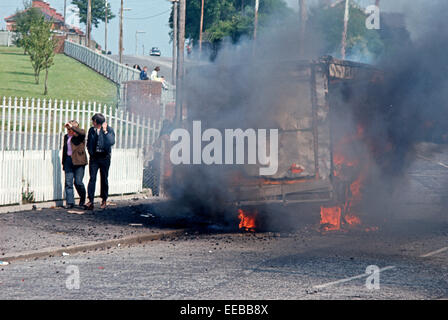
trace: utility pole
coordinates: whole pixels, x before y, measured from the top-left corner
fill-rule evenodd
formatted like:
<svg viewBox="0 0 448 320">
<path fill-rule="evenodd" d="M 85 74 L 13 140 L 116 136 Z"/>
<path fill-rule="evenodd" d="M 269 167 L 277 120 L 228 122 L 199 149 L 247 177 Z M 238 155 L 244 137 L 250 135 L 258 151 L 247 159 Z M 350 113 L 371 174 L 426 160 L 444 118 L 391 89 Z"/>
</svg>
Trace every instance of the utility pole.
<svg viewBox="0 0 448 320">
<path fill-rule="evenodd" d="M 259 0 L 255 0 L 255 5 L 254 12 L 255 10 L 254 23 L 253 40 L 252 55 L 255 56 L 256 48 L 257 27 L 258 25 L 258 14 L 259 4 Z"/>
<path fill-rule="evenodd" d="M 173 42 L 172 73 L 172 81 L 175 86 L 177 82 L 177 56 L 178 36 L 178 1 L 174 0 L 173 2 L 172 0 L 173 6 Z"/>
<path fill-rule="evenodd" d="M 306 31 L 307 17 L 306 0 L 299 0 L 300 18 L 300 33 L 299 38 L 299 52 L 301 56 L 303 56 L 305 52 L 305 39 Z"/>
<path fill-rule="evenodd" d="M 108 0 L 106 0 L 105 3 L 105 54 L 107 55 L 107 39 L 108 33 L 107 35 L 108 23 Z"/>
<path fill-rule="evenodd" d="M 255 10 L 254 23 L 254 27 L 253 38 L 255 42 L 257 34 L 258 18 L 259 2 L 259 0 L 255 0 Z"/>
<path fill-rule="evenodd" d="M 344 23 L 344 28 L 342 37 L 341 54 L 343 61 L 346 57 L 346 50 L 347 38 L 347 34 L 349 18 L 349 0 L 345 0 L 345 4 Z"/>
<path fill-rule="evenodd" d="M 201 3 L 201 8 L 200 25 L 199 42 L 199 51 L 201 54 L 202 50 L 202 37 L 203 29 L 204 11 L 204 0 L 202 0 Z"/>
<path fill-rule="evenodd" d="M 87 15 L 87 47 L 90 48 L 91 46 L 91 0 L 88 0 Z"/>
<path fill-rule="evenodd" d="M 182 117 L 183 92 L 184 84 L 183 86 L 184 70 L 184 56 L 185 34 L 186 0 L 179 0 L 179 17 L 178 44 L 177 67 L 176 94 L 176 122 L 179 126 L 181 124 L 183 116 Z"/>
<path fill-rule="evenodd" d="M 64 27 L 65 29 L 66 21 L 66 0 L 64 0 Z"/>
<path fill-rule="evenodd" d="M 121 0 L 120 15 L 120 21 L 119 40 L 119 62 L 122 63 L 123 44 L 123 9 L 124 3 L 123 5 L 123 0 Z"/>
<path fill-rule="evenodd" d="M 126 8 L 124 8 L 124 5 L 123 0 L 121 0 L 120 15 L 120 21 L 119 40 L 119 62 L 122 63 L 123 63 L 123 40 L 123 17 L 124 11 L 128 11 L 132 9 Z"/>
</svg>

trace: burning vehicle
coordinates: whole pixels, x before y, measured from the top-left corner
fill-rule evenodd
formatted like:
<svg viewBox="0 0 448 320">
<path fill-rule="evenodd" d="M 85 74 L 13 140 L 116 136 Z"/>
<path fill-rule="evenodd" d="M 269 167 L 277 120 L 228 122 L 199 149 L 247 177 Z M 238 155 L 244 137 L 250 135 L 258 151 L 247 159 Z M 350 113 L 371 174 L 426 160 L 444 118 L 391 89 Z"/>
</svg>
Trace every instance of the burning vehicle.
<svg viewBox="0 0 448 320">
<path fill-rule="evenodd" d="M 383 72 L 373 66 L 326 57 L 311 61 L 285 61 L 271 66 L 269 62 L 263 63 L 263 70 L 255 65 L 242 66 L 207 66 L 188 71 L 186 106 L 188 115 L 184 126 L 191 129 L 193 121 L 200 120 L 204 127 L 221 129 L 230 128 L 278 128 L 278 171 L 273 175 L 260 177 L 258 164 L 226 165 L 174 166 L 171 186 L 172 194 L 195 207 L 194 211 L 216 216 L 223 212 L 224 203 L 232 203 L 240 221 L 239 228 L 250 231 L 255 230 L 258 213 L 267 205 L 278 205 L 285 207 L 312 203 L 320 206 L 321 224 L 325 230 L 339 229 L 341 224 L 358 225 L 361 221 L 356 210 L 361 198 L 364 180 L 369 179 L 371 154 L 377 146 L 370 148 L 361 117 L 355 117 L 356 113 L 367 114 L 372 106 L 366 99 L 366 88 L 382 80 Z M 209 91 L 196 83 L 201 74 L 207 74 L 207 84 L 220 89 L 211 97 Z M 248 88 L 254 92 L 254 96 L 247 97 Z M 247 159 L 249 153 L 246 147 L 245 155 Z M 266 85 L 270 80 L 274 86 Z M 384 144 L 379 148 L 386 149 Z"/>
</svg>

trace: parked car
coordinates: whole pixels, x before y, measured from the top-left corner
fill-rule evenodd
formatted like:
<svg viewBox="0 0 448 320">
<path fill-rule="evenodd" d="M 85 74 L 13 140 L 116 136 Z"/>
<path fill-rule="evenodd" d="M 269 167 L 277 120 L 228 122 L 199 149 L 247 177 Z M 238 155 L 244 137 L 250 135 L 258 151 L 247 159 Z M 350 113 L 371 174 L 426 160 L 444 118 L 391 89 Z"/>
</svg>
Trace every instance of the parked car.
<svg viewBox="0 0 448 320">
<path fill-rule="evenodd" d="M 151 56 L 161 56 L 161 52 L 159 48 L 155 47 L 152 47 L 149 54 Z"/>
</svg>

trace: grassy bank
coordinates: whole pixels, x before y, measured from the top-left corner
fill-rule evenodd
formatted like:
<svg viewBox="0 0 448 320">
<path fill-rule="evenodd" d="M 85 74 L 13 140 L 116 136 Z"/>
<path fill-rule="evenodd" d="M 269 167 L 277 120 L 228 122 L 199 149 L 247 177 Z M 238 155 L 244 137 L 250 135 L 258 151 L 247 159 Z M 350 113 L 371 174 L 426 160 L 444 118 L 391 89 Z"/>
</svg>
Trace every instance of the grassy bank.
<svg viewBox="0 0 448 320">
<path fill-rule="evenodd" d="M 73 59 L 61 54 L 55 55 L 55 64 L 50 68 L 48 81 L 49 93 L 47 96 L 43 96 L 44 88 L 44 83 L 45 71 L 41 72 L 40 84 L 36 86 L 34 78 L 34 73 L 28 56 L 23 54 L 23 49 L 14 47 L 0 47 L 0 97 L 26 97 L 76 100 L 95 101 L 103 104 L 112 105 L 116 104 L 116 98 L 117 90 L 114 84 L 89 68 Z"/>
</svg>

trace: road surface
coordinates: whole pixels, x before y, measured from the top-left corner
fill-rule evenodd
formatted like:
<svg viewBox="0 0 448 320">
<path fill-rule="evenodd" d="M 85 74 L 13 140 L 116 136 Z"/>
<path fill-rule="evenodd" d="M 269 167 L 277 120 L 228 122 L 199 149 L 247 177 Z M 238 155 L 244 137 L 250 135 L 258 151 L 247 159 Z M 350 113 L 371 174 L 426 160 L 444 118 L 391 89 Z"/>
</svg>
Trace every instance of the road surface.
<svg viewBox="0 0 448 320">
<path fill-rule="evenodd" d="M 398 203 L 395 214 L 391 215 L 377 228 L 365 229 L 373 226 L 351 227 L 336 231 L 323 232 L 319 225 L 319 218 L 305 222 L 299 219 L 293 230 L 270 230 L 263 232 L 237 232 L 237 225 L 232 229 L 223 229 L 212 225 L 204 229 L 191 228 L 176 238 L 146 242 L 136 246 L 118 246 L 107 249 L 27 261 L 14 261 L 8 265 L 0 267 L 0 299 L 279 299 L 448 299 L 448 217 L 446 211 L 448 188 L 448 148 L 428 144 L 416 147 L 417 159 L 406 171 L 406 180 L 395 197 Z M 62 244 L 70 246 L 73 239 L 113 235 L 135 231 L 130 223 L 143 223 L 139 228 L 157 228 L 159 224 L 146 219 L 154 214 L 156 219 L 176 221 L 176 211 L 163 206 L 156 209 L 152 204 L 137 206 L 130 204 L 112 215 L 107 211 L 88 216 L 63 217 L 64 212 L 55 210 L 53 214 L 60 214 L 59 221 L 47 222 L 44 215 L 35 217 L 27 223 L 23 223 L 24 214 L 14 215 L 2 218 L 3 234 L 9 234 L 10 241 L 3 241 L 4 245 L 28 248 L 28 242 L 16 239 L 24 234 L 37 238 L 45 233 L 45 237 L 62 237 Z M 77 270 L 78 287 L 73 286 L 73 270 Z M 46 239 L 32 241 L 43 245 L 47 243 Z"/>
<path fill-rule="evenodd" d="M 262 234 L 223 234 L 189 235 L 176 239 L 150 242 L 136 247 L 116 248 L 100 252 L 93 252 L 26 262 L 16 262 L 0 269 L 0 299 L 235 299 L 448 299 L 448 251 L 440 246 L 448 243 L 447 228 L 431 226 L 432 233 L 422 233 L 417 237 L 404 233 L 399 236 L 385 232 L 358 235 L 337 233 L 324 235 L 305 229 L 293 234 L 266 233 Z M 379 267 L 378 289 L 369 289 L 366 285 L 369 276 L 365 271 L 370 265 Z M 67 280 L 71 276 L 69 267 L 79 270 L 79 289 L 67 287 Z M 420 230 L 420 226 L 415 226 L 413 231 Z"/>
</svg>

